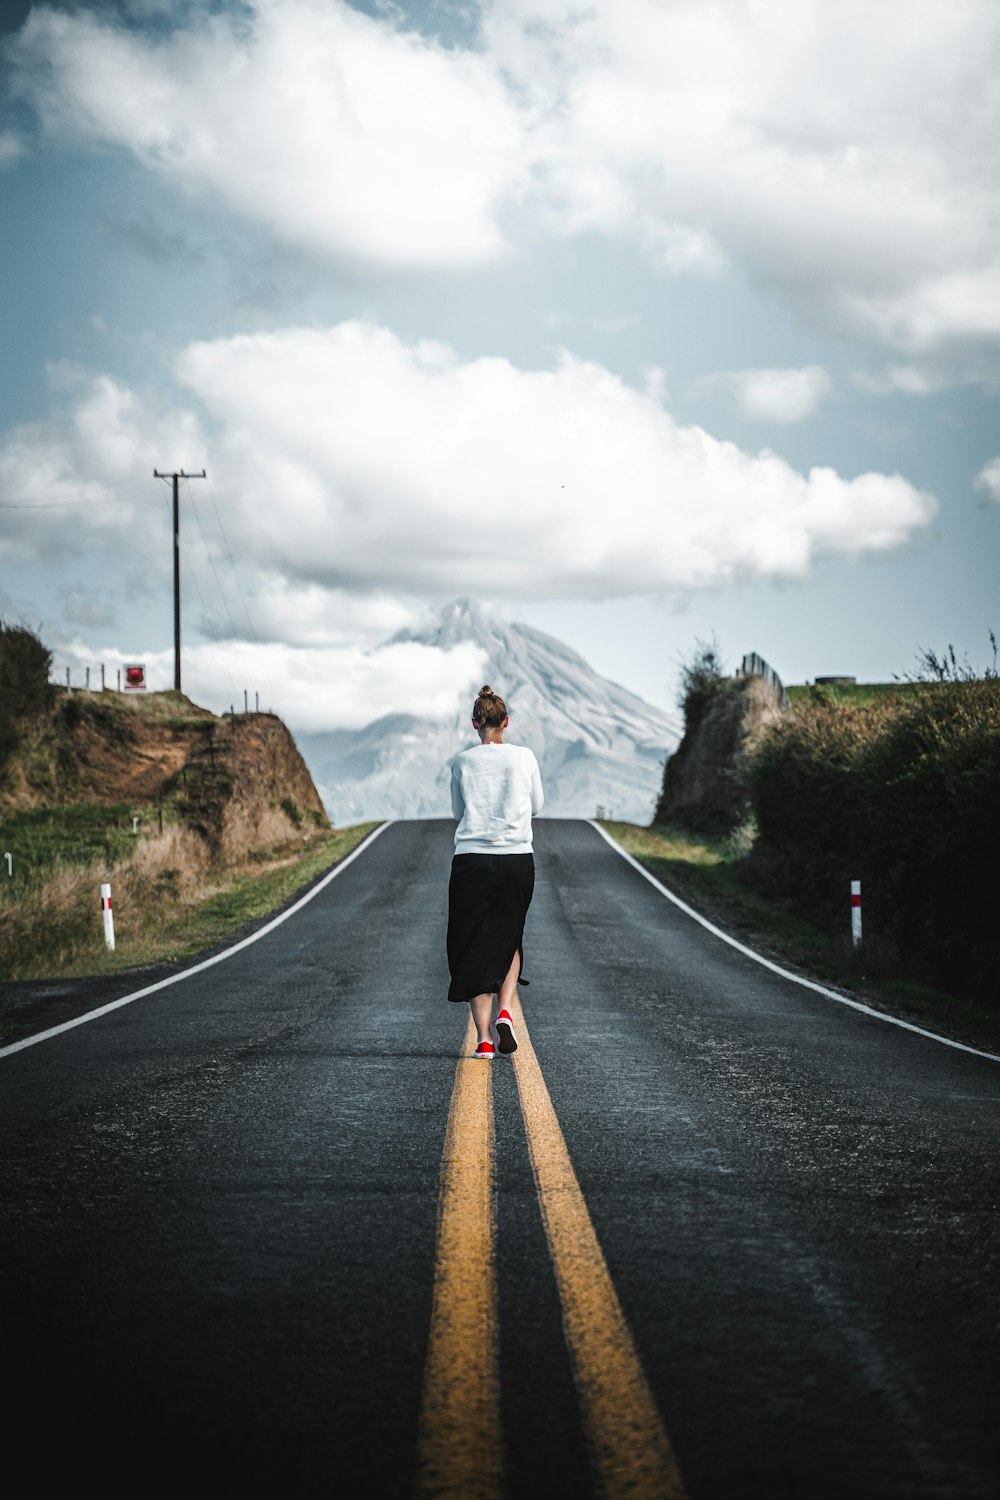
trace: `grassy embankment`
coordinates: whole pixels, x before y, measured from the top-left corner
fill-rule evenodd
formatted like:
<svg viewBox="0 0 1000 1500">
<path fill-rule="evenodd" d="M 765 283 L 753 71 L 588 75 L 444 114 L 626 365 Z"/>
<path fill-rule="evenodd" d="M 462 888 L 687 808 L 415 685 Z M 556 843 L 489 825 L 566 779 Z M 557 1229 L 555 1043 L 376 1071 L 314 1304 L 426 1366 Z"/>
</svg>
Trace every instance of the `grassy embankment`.
<svg viewBox="0 0 1000 1500">
<path fill-rule="evenodd" d="M 146 804 L 109 806 L 76 804 L 8 813 L 0 819 L 0 853 L 11 851 L 14 875 L 8 876 L 6 859 L 0 865 L 0 978 L 11 980 L 111 974 L 142 965 L 187 958 L 227 937 L 242 925 L 268 915 L 351 850 L 376 825 L 369 823 L 338 830 L 314 828 L 270 849 L 251 851 L 223 866 L 209 859 L 199 836 L 167 813 L 161 833 L 158 810 Z M 111 881 L 117 945 L 113 954 L 105 948 L 99 897 L 100 882 Z M 133 816 L 141 819 L 133 834 Z"/>
<path fill-rule="evenodd" d="M 781 900 L 765 896 L 748 885 L 742 870 L 747 851 L 742 839 L 713 839 L 662 825 L 646 828 L 626 823 L 601 821 L 606 831 L 669 889 L 726 932 L 781 965 L 861 999 L 875 1008 L 988 1050 L 1000 1050 L 1000 1015 L 996 1010 L 881 971 L 878 953 L 853 949 L 849 933 L 849 910 L 845 902 L 843 935 L 835 938 Z"/>
</svg>

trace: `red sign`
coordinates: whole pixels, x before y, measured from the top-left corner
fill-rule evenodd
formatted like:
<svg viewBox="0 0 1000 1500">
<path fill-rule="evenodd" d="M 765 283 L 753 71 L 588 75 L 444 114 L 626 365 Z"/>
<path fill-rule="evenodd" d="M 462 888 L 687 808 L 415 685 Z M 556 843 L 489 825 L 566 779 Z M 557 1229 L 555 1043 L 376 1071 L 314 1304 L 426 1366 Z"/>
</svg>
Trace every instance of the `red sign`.
<svg viewBox="0 0 1000 1500">
<path fill-rule="evenodd" d="M 129 690 L 146 689 L 145 668 L 143 664 L 132 664 L 124 667 L 125 680 L 125 688 Z"/>
</svg>

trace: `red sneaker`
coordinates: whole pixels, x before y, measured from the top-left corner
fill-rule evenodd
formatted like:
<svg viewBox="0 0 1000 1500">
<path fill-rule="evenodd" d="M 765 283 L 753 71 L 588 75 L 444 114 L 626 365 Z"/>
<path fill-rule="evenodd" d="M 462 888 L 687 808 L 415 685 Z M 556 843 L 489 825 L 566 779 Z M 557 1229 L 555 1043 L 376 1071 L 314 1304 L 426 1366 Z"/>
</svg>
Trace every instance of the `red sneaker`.
<svg viewBox="0 0 1000 1500">
<path fill-rule="evenodd" d="M 492 1028 L 498 1051 L 502 1054 L 509 1054 L 515 1052 L 518 1045 L 513 1025 L 512 1018 L 505 1007 L 499 1011 L 495 1022 Z"/>
<path fill-rule="evenodd" d="M 473 1057 L 484 1060 L 493 1060 L 494 1056 L 494 1046 L 492 1042 L 486 1041 L 479 1042 L 473 1054 Z"/>
</svg>

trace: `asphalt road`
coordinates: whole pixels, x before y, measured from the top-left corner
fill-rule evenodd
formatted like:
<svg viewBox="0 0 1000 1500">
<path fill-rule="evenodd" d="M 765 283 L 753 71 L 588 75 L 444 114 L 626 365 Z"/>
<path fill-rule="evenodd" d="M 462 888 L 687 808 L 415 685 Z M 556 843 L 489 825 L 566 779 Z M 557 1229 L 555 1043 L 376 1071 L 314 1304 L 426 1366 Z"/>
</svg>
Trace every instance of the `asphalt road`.
<svg viewBox="0 0 1000 1500">
<path fill-rule="evenodd" d="M 444 934 L 451 823 L 393 824 L 305 908 L 252 946 L 203 973 L 0 1061 L 3 1124 L 1 1253 L 5 1447 L 29 1459 L 33 1487 L 92 1479 L 111 1495 L 223 1486 L 263 1494 L 412 1495 L 435 1280 L 443 1147 L 466 1019 L 446 1002 Z M 526 1024 L 607 1269 L 689 1500 L 994 1497 L 1000 1494 L 997 1337 L 1000 1307 L 1000 1067 L 848 1009 L 769 973 L 680 914 L 583 822 L 536 823 L 537 887 L 526 936 Z M 544 1221 L 512 1060 L 489 1067 L 495 1139 L 491 1160 L 498 1344 L 493 1399 L 506 1496 L 587 1496 L 601 1492 Z"/>
</svg>

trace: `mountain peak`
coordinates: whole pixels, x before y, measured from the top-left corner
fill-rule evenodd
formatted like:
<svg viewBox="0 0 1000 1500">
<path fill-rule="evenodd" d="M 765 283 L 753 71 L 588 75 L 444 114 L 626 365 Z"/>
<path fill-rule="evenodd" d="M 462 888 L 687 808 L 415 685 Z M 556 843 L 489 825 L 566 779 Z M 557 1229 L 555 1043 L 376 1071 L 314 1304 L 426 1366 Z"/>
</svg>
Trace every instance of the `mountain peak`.
<svg viewBox="0 0 1000 1500">
<path fill-rule="evenodd" d="M 424 625 L 399 631 L 393 639 L 397 641 L 413 641 L 441 648 L 468 642 L 485 646 L 490 639 L 503 637 L 505 628 L 504 623 L 471 598 L 463 597 L 451 600 L 434 613 Z"/>
<path fill-rule="evenodd" d="M 557 639 L 528 625 L 506 621 L 467 596 L 448 601 L 417 627 L 399 632 L 392 642 L 410 641 L 443 650 L 471 642 L 483 652 L 482 674 L 468 688 L 451 716 L 436 722 L 426 721 L 415 704 L 412 716 L 400 715 L 390 736 L 376 723 L 359 730 L 299 737 L 334 822 L 372 817 L 446 816 L 451 808 L 448 789 L 451 757 L 470 742 L 469 712 L 476 687 L 488 681 L 504 699 L 512 717 L 508 740 L 531 747 L 538 757 L 546 790 L 546 814 L 592 817 L 598 806 L 634 821 L 649 821 L 660 789 L 662 763 L 680 738 L 678 716 L 652 706 L 623 687 L 600 676 L 579 654 Z"/>
</svg>

